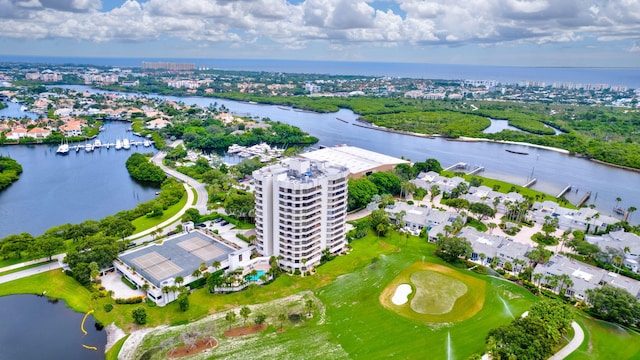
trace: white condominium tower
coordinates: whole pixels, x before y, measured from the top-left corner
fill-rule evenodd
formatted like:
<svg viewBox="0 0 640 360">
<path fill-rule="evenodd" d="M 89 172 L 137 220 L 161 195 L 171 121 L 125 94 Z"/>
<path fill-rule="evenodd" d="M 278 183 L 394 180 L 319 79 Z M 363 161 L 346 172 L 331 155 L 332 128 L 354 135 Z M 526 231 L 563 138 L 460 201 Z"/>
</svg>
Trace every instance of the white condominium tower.
<svg viewBox="0 0 640 360">
<path fill-rule="evenodd" d="M 262 256 L 270 257 L 275 256 L 279 258 L 279 265 L 286 270 L 305 270 L 313 267 L 319 263 L 324 249 L 328 249 L 332 253 L 341 252 L 345 246 L 347 195 L 347 179 L 350 171 L 345 167 L 323 162 L 296 158 L 284 160 L 280 163 L 254 171 L 255 186 L 256 250 Z"/>
</svg>

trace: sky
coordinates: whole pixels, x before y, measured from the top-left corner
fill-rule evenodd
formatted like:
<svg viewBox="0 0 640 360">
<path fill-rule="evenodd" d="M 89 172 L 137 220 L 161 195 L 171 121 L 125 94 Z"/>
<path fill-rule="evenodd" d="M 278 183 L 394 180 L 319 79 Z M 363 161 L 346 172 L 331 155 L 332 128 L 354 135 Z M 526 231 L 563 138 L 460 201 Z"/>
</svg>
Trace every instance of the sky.
<svg viewBox="0 0 640 360">
<path fill-rule="evenodd" d="M 0 0 L 0 56 L 176 58 L 202 59 L 273 59 L 331 61 L 402 62 L 414 63 L 525 66 L 614 67 L 640 67 L 640 0 L 310 0 Z"/>
</svg>

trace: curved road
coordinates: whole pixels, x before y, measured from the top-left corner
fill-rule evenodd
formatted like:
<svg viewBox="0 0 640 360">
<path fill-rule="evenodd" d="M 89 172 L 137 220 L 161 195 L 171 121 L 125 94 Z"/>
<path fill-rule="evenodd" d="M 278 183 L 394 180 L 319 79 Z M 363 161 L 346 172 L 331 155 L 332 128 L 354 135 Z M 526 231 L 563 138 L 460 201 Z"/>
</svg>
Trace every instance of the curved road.
<svg viewBox="0 0 640 360">
<path fill-rule="evenodd" d="M 153 163 L 161 168 L 166 174 L 175 178 L 189 185 L 195 189 L 197 193 L 197 202 L 195 206 L 191 206 L 190 202 L 188 203 L 188 207 L 194 207 L 200 211 L 200 213 L 204 214 L 208 213 L 207 205 L 208 199 L 208 194 L 205 185 L 188 176 L 177 171 L 164 166 L 162 162 L 166 155 L 165 151 L 160 151 L 150 159 Z M 182 139 L 174 142 L 169 146 L 173 147 L 177 147 L 178 145 L 182 145 Z"/>
<path fill-rule="evenodd" d="M 580 325 L 576 322 L 574 320 L 571 325 L 574 331 L 574 336 L 572 340 L 568 344 L 555 354 L 548 360 L 560 360 L 564 359 L 574 351 L 581 345 L 584 340 L 584 332 Z"/>
</svg>

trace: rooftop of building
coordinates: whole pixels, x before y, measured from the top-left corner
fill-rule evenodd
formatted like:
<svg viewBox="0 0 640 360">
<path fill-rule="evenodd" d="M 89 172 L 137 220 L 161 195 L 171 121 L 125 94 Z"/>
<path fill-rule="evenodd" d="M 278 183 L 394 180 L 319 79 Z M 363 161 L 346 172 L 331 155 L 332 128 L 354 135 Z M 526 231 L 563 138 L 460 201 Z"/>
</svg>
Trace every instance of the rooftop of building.
<svg viewBox="0 0 640 360">
<path fill-rule="evenodd" d="M 199 231 L 193 231 L 180 234 L 166 240 L 160 244 L 153 244 L 121 254 L 118 258 L 139 273 L 151 283 L 159 288 L 166 286 L 163 282 L 180 276 L 184 278 L 191 275 L 204 262 L 208 267 L 215 261 L 227 260 L 229 254 L 234 253 L 234 249 Z"/>
<path fill-rule="evenodd" d="M 344 145 L 339 145 L 332 147 L 328 147 L 313 151 L 301 154 L 302 157 L 320 161 L 327 161 L 334 164 L 341 165 L 348 168 L 351 174 L 361 173 L 385 165 L 409 164 L 409 161 L 397 158 L 383 154 L 352 146 Z"/>
</svg>

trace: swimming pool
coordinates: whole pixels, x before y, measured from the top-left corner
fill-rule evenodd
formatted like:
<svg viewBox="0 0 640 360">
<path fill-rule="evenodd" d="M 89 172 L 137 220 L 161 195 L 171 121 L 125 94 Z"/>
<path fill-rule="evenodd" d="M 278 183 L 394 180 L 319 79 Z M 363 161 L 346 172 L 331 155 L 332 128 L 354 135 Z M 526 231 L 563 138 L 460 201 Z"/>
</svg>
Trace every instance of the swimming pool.
<svg viewBox="0 0 640 360">
<path fill-rule="evenodd" d="M 253 282 L 260 280 L 260 277 L 266 274 L 266 271 L 262 270 L 257 270 L 257 274 L 255 276 L 251 275 L 246 275 L 245 277 L 247 281 L 255 281 Z"/>
</svg>

